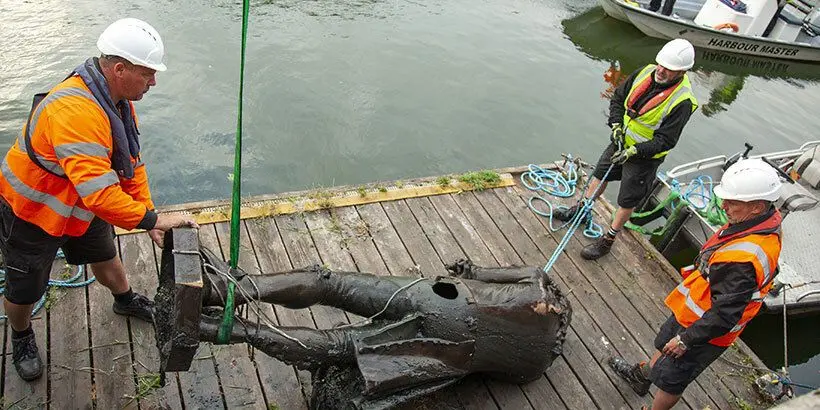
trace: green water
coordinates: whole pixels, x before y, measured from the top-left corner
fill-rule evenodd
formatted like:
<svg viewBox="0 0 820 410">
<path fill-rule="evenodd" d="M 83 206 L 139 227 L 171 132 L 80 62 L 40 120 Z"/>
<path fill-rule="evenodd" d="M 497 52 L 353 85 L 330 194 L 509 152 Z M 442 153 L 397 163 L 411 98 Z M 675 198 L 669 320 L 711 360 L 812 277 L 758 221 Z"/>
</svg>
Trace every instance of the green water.
<svg viewBox="0 0 820 410">
<path fill-rule="evenodd" d="M 434 175 L 555 160 L 564 151 L 594 162 L 607 140 L 604 72 L 615 66 L 627 73 L 652 60 L 663 41 L 645 37 L 630 26 L 605 17 L 591 0 L 409 0 L 278 0 L 252 2 L 246 72 L 243 187 L 245 196 L 310 188 Z M 31 95 L 47 89 L 95 51 L 95 39 L 108 23 L 128 15 L 150 21 L 164 36 L 169 70 L 158 75 L 158 83 L 136 107 L 141 118 L 143 152 L 156 202 L 160 205 L 229 197 L 236 109 L 241 2 L 220 0 L 137 1 L 105 0 L 40 1 L 0 0 L 0 150 L 6 151 L 17 135 L 29 108 Z M 701 105 L 664 167 L 740 149 L 747 140 L 759 151 L 787 149 L 819 137 L 820 119 L 817 115 L 820 66 L 743 57 L 700 51 L 691 78 Z M 777 324 L 760 320 L 751 325 L 746 338 L 771 366 L 778 366 L 776 349 L 782 345 Z M 820 385 L 818 342 L 794 347 L 794 373 L 807 366 L 799 381 Z"/>
</svg>

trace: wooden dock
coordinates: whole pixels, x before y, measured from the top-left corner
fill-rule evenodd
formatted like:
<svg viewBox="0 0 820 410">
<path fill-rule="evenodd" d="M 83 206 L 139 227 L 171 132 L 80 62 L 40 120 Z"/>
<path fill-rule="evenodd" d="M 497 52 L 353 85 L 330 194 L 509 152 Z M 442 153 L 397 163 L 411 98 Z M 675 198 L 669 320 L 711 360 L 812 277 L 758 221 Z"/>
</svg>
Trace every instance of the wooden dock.
<svg viewBox="0 0 820 410">
<path fill-rule="evenodd" d="M 534 214 L 526 204 L 532 193 L 507 178 L 509 185 L 475 192 L 429 187 L 425 190 L 405 182 L 359 191 L 362 201 L 305 193 L 279 196 L 281 204 L 298 203 L 295 198 L 310 197 L 323 202 L 299 212 L 268 211 L 274 215 L 243 220 L 240 266 L 250 273 L 282 271 L 322 263 L 334 269 L 389 275 L 446 275 L 444 264 L 466 256 L 480 266 L 545 265 L 564 232 L 551 233 L 545 219 Z M 96 283 L 86 288 L 52 291 L 48 309 L 37 315 L 33 324 L 48 371 L 38 382 L 25 383 L 17 375 L 11 362 L 10 329 L 4 325 L 2 408 L 33 409 L 204 408 L 307 409 L 311 390 L 310 376 L 241 344 L 222 346 L 203 343 L 190 371 L 168 375 L 166 387 L 156 389 L 158 358 L 151 325 L 115 315 L 111 309 L 112 297 L 104 287 Z M 631 361 L 645 360 L 653 351 L 653 337 L 669 313 L 662 300 L 676 284 L 677 272 L 642 238 L 627 232 L 616 242 L 612 254 L 592 263 L 579 258 L 580 248 L 590 240 L 577 233 L 551 273 L 573 304 L 572 325 L 561 356 L 538 381 L 519 386 L 477 377 L 469 378 L 442 397 L 436 408 L 524 409 L 637 409 L 651 402 L 651 396 L 640 398 L 604 364 L 610 355 L 620 355 Z M 764 366 L 741 342 L 713 364 L 686 391 L 677 409 L 765 408 L 752 390 L 753 368 Z M 119 249 L 134 290 L 151 296 L 155 293 L 159 251 L 145 233 L 119 235 Z M 280 325 L 328 328 L 355 318 L 339 310 L 320 306 L 295 311 L 276 306 L 269 308 Z M 229 227 L 225 221 L 201 226 L 201 243 L 228 257 Z M 599 201 L 595 209 L 598 222 L 610 220 L 609 205 Z M 56 262 L 55 278 L 64 267 Z"/>
</svg>

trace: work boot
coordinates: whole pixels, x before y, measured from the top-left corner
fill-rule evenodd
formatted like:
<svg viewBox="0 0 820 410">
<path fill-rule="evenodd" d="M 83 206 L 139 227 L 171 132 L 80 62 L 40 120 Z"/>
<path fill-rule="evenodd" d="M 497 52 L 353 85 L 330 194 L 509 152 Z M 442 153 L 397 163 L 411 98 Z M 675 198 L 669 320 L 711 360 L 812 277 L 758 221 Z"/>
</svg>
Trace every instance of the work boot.
<svg viewBox="0 0 820 410">
<path fill-rule="evenodd" d="M 32 381 L 40 378 L 43 372 L 43 364 L 37 347 L 34 332 L 20 338 L 16 338 L 12 337 L 13 353 L 13 363 L 17 372 L 22 379 L 26 381 Z"/>
<path fill-rule="evenodd" d="M 580 254 L 583 259 L 590 260 L 596 260 L 609 253 L 613 244 L 615 239 L 606 234 L 604 234 L 594 243 L 586 245 L 582 250 Z"/>
<path fill-rule="evenodd" d="M 153 320 L 154 302 L 142 295 L 134 292 L 130 301 L 126 303 L 120 303 L 115 300 L 113 307 L 113 311 L 118 314 L 137 318 L 151 323 Z"/>
<path fill-rule="evenodd" d="M 647 377 L 649 368 L 647 362 L 641 362 L 637 364 L 631 364 L 619 357 L 610 357 L 608 361 L 608 365 L 616 374 L 626 381 L 635 392 L 640 396 L 644 396 L 648 393 L 651 382 Z"/>
<path fill-rule="evenodd" d="M 568 222 L 572 220 L 578 211 L 578 206 L 577 204 L 567 209 L 557 208 L 553 211 L 553 218 L 559 221 Z"/>
</svg>

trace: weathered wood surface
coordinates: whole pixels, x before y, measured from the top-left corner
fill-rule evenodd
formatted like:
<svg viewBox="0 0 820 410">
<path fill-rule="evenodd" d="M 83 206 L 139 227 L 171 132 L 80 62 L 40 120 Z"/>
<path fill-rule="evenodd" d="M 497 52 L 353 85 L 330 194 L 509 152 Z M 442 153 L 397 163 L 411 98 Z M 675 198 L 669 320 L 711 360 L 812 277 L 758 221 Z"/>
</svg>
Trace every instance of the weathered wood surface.
<svg viewBox="0 0 820 410">
<path fill-rule="evenodd" d="M 434 277 L 447 274 L 445 265 L 466 256 L 478 265 L 495 266 L 531 265 L 542 267 L 555 250 L 564 232 L 550 233 L 548 222 L 526 207 L 530 193 L 516 186 L 484 191 L 406 199 L 249 220 L 242 223 L 239 266 L 250 274 L 273 273 L 317 264 L 344 271 L 362 271 L 382 275 Z M 9 334 L 4 347 L 3 407 L 28 408 L 256 408 L 307 409 L 311 390 L 310 375 L 243 345 L 218 346 L 203 343 L 190 371 L 168 375 L 166 388 L 140 392 L 137 381 L 153 376 L 159 365 L 151 325 L 115 315 L 111 310 L 112 296 L 98 282 L 85 289 L 60 290 L 51 309 L 34 322 L 41 350 L 50 354 L 49 373 L 37 383 L 22 383 L 13 369 Z M 594 262 L 582 260 L 577 253 L 589 240 L 577 234 L 549 273 L 573 304 L 573 316 L 562 357 L 537 381 L 519 386 L 473 376 L 436 398 L 437 408 L 637 409 L 650 402 L 653 396 L 639 397 L 605 365 L 609 356 L 620 355 L 631 361 L 645 360 L 652 353 L 654 333 L 669 314 L 662 300 L 675 283 L 675 273 L 644 250 L 639 238 L 628 234 L 615 244 L 612 254 Z M 738 400 L 758 406 L 746 380 L 750 376 L 724 361 L 717 361 L 690 387 L 676 409 L 735 408 Z M 159 253 L 146 233 L 119 237 L 120 253 L 134 290 L 154 296 Z M 245 317 L 255 321 L 261 313 L 276 325 L 326 328 L 363 319 L 333 308 L 319 306 L 297 310 L 263 304 L 257 308 L 245 308 Z M 200 240 L 218 254 L 229 254 L 229 226 L 223 223 L 201 227 Z M 609 220 L 609 209 L 599 204 L 595 210 L 598 221 Z M 730 349 L 728 358 L 740 362 L 740 352 Z"/>
</svg>

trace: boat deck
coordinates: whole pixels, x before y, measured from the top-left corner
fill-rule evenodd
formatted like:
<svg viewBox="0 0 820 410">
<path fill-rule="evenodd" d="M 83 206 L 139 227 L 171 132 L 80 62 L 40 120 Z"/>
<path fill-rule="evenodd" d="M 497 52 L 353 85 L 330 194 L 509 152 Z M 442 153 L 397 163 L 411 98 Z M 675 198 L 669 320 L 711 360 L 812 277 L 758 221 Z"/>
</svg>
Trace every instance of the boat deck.
<svg viewBox="0 0 820 410">
<path fill-rule="evenodd" d="M 387 200 L 337 207 L 325 198 L 323 209 L 280 214 L 242 221 L 240 266 L 250 273 L 282 271 L 320 263 L 335 269 L 369 272 L 384 275 L 446 275 L 444 264 L 466 256 L 480 266 L 544 265 L 562 237 L 548 229 L 548 222 L 526 207 L 531 192 L 515 184 L 516 176 L 505 186 L 478 191 L 439 190 L 438 195 L 418 193 L 402 196 L 400 192 L 411 191 L 407 183 L 379 189 Z M 104 287 L 95 283 L 86 288 L 50 291 L 48 307 L 33 320 L 48 371 L 38 382 L 24 383 L 13 370 L 8 325 L 0 329 L 5 332 L 2 389 L 2 408 L 100 408 L 204 408 L 307 409 L 311 376 L 245 346 L 202 344 L 190 371 L 169 374 L 167 386 L 153 389 L 159 362 L 151 325 L 115 315 L 111 309 L 112 298 Z M 435 408 L 572 409 L 637 409 L 651 401 L 651 397 L 640 398 L 604 364 L 610 355 L 621 355 L 634 362 L 651 355 L 654 334 L 669 313 L 662 300 L 676 284 L 676 273 L 644 239 L 628 233 L 615 243 L 612 254 L 594 263 L 579 258 L 580 247 L 591 241 L 578 233 L 550 273 L 568 295 L 573 309 L 571 328 L 562 354 L 538 381 L 519 386 L 471 376 L 449 392 L 437 395 Z M 752 368 L 763 365 L 741 342 L 713 364 L 687 390 L 677 409 L 764 408 L 751 388 Z M 155 294 L 159 251 L 145 233 L 119 235 L 119 250 L 135 291 Z M 293 310 L 269 306 L 280 325 L 326 328 L 351 320 L 343 311 L 324 307 Z M 229 226 L 225 221 L 201 226 L 201 243 L 227 256 L 229 245 Z M 610 220 L 609 205 L 599 201 L 595 210 L 598 221 Z M 55 276 L 64 268 L 55 262 Z"/>
</svg>

